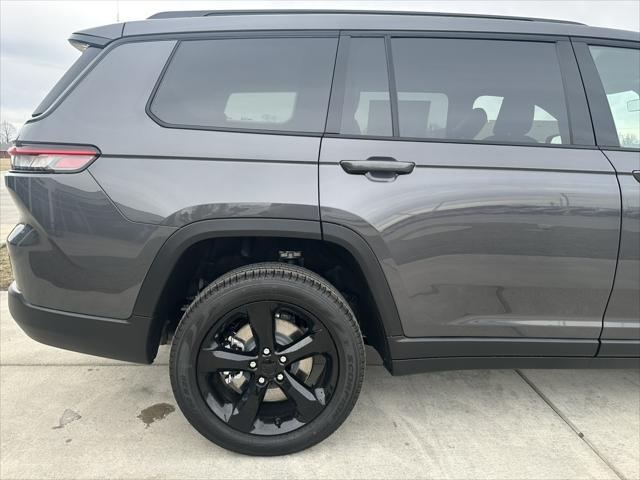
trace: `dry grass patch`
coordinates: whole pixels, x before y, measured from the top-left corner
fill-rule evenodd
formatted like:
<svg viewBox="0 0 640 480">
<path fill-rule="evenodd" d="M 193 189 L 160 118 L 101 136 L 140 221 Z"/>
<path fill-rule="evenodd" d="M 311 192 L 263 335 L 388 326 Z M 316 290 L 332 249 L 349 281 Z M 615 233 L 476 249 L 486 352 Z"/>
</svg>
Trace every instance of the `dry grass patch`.
<svg viewBox="0 0 640 480">
<path fill-rule="evenodd" d="M 10 158 L 0 158 L 0 171 L 6 171 L 10 169 Z"/>
<path fill-rule="evenodd" d="M 6 245 L 0 246 L 0 290 L 7 290 L 9 286 L 13 280 L 13 276 L 7 248 Z"/>
</svg>

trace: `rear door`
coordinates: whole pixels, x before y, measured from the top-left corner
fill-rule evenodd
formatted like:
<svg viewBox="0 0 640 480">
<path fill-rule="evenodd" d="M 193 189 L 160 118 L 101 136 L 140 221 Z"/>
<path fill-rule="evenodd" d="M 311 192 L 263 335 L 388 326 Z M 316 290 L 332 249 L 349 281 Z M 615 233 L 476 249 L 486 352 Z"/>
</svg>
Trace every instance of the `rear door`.
<svg viewBox="0 0 640 480">
<path fill-rule="evenodd" d="M 620 198 L 614 170 L 594 144 L 586 101 L 569 39 L 503 36 L 446 38 L 434 36 L 378 35 L 356 33 L 341 37 L 327 129 L 322 142 L 320 161 L 320 201 L 322 222 L 346 225 L 365 237 L 381 262 L 400 312 L 403 330 L 414 356 L 539 355 L 595 355 L 605 308 L 614 279 L 619 235 Z"/>
<path fill-rule="evenodd" d="M 622 198 L 622 210 L 619 260 L 614 285 L 605 316 L 599 356 L 640 356 L 640 96 L 640 52 L 638 43 L 595 40 L 574 42 L 588 94 L 598 144 L 616 170 Z"/>
</svg>

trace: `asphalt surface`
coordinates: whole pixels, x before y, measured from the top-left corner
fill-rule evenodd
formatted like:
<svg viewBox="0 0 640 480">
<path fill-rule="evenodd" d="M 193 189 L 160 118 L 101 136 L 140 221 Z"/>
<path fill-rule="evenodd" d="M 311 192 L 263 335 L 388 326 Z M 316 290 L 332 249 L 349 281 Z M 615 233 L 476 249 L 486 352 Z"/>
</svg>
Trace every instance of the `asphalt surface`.
<svg viewBox="0 0 640 480">
<path fill-rule="evenodd" d="M 0 292 L 0 479 L 89 479 L 108 478 L 149 479 L 243 478 L 264 479 L 314 478 L 443 478 L 564 479 L 572 478 L 631 479 L 640 478 L 640 370 L 615 370 L 463 371 L 392 377 L 380 366 L 368 366 L 363 392 L 351 416 L 335 434 L 319 445 L 298 454 L 276 458 L 252 458 L 225 451 L 200 436 L 177 409 L 169 385 L 167 347 L 163 347 L 155 364 L 140 366 L 59 350 L 33 342 L 22 332 L 8 314 L 6 292 Z"/>
</svg>

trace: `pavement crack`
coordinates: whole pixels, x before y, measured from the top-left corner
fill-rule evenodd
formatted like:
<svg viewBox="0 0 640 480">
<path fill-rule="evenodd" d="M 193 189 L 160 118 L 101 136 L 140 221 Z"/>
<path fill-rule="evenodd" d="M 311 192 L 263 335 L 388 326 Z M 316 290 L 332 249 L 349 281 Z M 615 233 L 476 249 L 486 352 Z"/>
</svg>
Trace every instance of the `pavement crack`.
<svg viewBox="0 0 640 480">
<path fill-rule="evenodd" d="M 520 370 L 516 369 L 515 371 L 522 379 L 565 423 L 600 459 L 603 463 L 609 467 L 616 476 L 621 480 L 628 480 L 589 440 L 584 434 L 538 387 Z"/>
</svg>

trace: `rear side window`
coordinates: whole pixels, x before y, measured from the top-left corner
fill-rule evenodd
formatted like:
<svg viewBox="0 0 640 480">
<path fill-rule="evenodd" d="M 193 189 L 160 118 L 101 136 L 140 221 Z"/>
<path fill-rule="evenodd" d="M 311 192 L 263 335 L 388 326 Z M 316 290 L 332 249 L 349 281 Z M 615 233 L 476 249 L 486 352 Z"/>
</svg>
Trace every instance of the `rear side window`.
<svg viewBox="0 0 640 480">
<path fill-rule="evenodd" d="M 150 106 L 151 113 L 163 122 L 176 126 L 222 129 L 253 129 L 321 133 L 324 129 L 337 44 L 337 38 L 256 38 L 252 39 L 226 39 L 183 41 L 178 47 L 163 77 Z"/>
<path fill-rule="evenodd" d="M 589 48 L 604 88 L 608 103 L 613 119 L 620 147 L 640 149 L 640 50 L 628 48 L 597 46 L 590 46 Z"/>
<path fill-rule="evenodd" d="M 396 38 L 391 40 L 397 90 L 400 137 L 443 139 L 530 144 L 550 144 L 569 143 L 570 139 L 562 79 L 555 44 L 539 42 L 459 39 L 413 38 Z"/>
<path fill-rule="evenodd" d="M 80 74 L 97 55 L 101 51 L 99 48 L 89 47 L 84 50 L 80 56 L 58 81 L 52 89 L 37 107 L 32 114 L 33 117 L 39 116 L 53 104 L 53 103 L 61 94 Z"/>
</svg>

